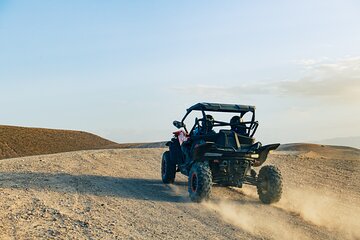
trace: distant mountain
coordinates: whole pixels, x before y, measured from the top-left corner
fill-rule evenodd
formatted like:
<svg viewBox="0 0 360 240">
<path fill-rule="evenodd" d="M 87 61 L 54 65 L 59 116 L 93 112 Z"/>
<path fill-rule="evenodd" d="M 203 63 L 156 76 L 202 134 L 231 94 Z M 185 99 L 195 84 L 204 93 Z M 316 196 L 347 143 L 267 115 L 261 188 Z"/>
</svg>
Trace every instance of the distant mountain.
<svg viewBox="0 0 360 240">
<path fill-rule="evenodd" d="M 119 148 L 165 148 L 166 146 L 166 141 L 162 142 L 157 142 L 139 143 L 123 143 L 119 144 Z"/>
<path fill-rule="evenodd" d="M 360 148 L 360 136 L 354 136 L 352 137 L 343 137 L 327 139 L 319 141 L 313 142 L 315 143 L 331 145 L 348 146 L 358 148 Z"/>
</svg>

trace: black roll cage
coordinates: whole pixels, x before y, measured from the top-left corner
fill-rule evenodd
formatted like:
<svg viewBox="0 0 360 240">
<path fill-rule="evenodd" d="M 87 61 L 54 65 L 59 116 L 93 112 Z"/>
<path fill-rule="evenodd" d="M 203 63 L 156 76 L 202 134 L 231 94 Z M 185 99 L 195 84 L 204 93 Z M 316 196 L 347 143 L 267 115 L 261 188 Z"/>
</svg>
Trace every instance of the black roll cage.
<svg viewBox="0 0 360 240">
<path fill-rule="evenodd" d="M 229 104 L 207 103 L 198 103 L 188 109 L 185 115 L 182 119 L 181 122 L 186 132 L 190 135 L 194 131 L 195 127 L 199 125 L 199 122 L 203 122 L 203 126 L 207 127 L 207 122 L 205 121 L 206 117 L 206 112 L 228 112 L 239 113 L 241 119 L 246 113 L 251 112 L 252 114 L 251 121 L 243 122 L 238 125 L 244 126 L 248 132 L 249 137 L 253 137 L 257 129 L 258 125 L 258 121 L 255 121 L 255 106 L 239 105 L 235 104 L 233 105 Z M 189 133 L 184 123 L 184 121 L 187 117 L 192 111 L 201 111 L 203 118 L 201 119 L 196 118 L 195 123 Z M 229 123 L 220 121 L 214 120 L 214 127 L 223 126 L 231 126 L 230 121 Z M 246 124 L 250 124 L 250 126 L 246 126 Z"/>
</svg>

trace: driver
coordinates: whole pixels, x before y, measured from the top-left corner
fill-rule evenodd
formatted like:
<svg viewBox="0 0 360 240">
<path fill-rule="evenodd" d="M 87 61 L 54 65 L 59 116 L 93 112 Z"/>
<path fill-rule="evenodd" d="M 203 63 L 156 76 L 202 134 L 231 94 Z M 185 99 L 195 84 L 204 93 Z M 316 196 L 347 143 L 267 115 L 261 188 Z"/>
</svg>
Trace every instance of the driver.
<svg viewBox="0 0 360 240">
<path fill-rule="evenodd" d="M 205 139 L 207 138 L 211 138 L 215 136 L 216 136 L 216 132 L 213 130 L 214 124 L 214 119 L 211 115 L 207 115 L 201 120 L 201 124 L 197 125 L 193 131 L 192 133 L 191 140 L 189 141 L 184 142 L 181 146 L 181 148 L 186 157 L 185 156 L 186 161 L 190 161 L 191 159 L 191 154 L 194 150 L 194 148 L 196 145 L 205 143 Z"/>
<path fill-rule="evenodd" d="M 241 135 L 247 135 L 247 129 L 245 124 L 240 116 L 233 116 L 230 121 L 231 130 Z"/>
<path fill-rule="evenodd" d="M 203 119 L 201 125 L 194 129 L 194 136 L 201 135 L 215 134 L 215 131 L 213 129 L 214 124 L 214 120 L 213 116 L 207 114 L 204 121 Z"/>
</svg>

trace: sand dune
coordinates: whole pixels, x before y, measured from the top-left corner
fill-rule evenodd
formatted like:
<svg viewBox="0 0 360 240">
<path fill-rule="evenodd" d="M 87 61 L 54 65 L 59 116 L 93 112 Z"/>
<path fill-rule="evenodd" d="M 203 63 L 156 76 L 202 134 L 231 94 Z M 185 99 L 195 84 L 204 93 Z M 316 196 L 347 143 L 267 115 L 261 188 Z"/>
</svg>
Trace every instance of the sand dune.
<svg viewBox="0 0 360 240">
<path fill-rule="evenodd" d="M 17 157 L 65 152 L 81 150 L 112 148 L 118 147 L 117 143 L 107 140 L 93 134 L 79 131 L 61 130 L 38 128 L 31 128 L 11 126 L 6 126 L 0 125 L 0 159 Z"/>
<path fill-rule="evenodd" d="M 63 130 L 39 128 L 34 128 L 0 125 L 0 159 L 20 157 L 37 155 L 58 153 L 65 152 L 83 150 L 103 149 L 126 148 L 158 148 L 165 147 L 165 142 L 139 143 L 125 143 L 119 144 L 90 133 L 81 131 Z"/>
<path fill-rule="evenodd" d="M 343 159 L 360 160 L 359 155 L 360 157 L 360 149 L 346 146 L 339 146 L 325 145 L 305 143 L 292 143 L 288 144 L 282 144 L 278 149 L 279 151 L 292 152 L 296 153 L 299 156 L 303 158 L 325 158 L 329 157 L 331 159 Z"/>
</svg>

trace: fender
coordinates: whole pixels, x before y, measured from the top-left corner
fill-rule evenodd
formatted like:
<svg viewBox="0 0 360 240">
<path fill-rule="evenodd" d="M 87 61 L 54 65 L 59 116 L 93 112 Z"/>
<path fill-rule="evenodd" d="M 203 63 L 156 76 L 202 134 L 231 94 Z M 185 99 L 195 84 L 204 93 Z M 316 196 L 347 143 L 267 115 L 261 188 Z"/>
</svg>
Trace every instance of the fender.
<svg viewBox="0 0 360 240">
<path fill-rule="evenodd" d="M 196 145 L 194 148 L 193 153 L 193 162 L 202 160 L 204 154 L 215 144 L 208 142 L 205 143 Z"/>
<path fill-rule="evenodd" d="M 270 151 L 273 150 L 277 149 L 280 145 L 279 143 L 275 143 L 277 144 L 272 144 L 266 145 L 262 147 L 259 148 L 256 152 L 258 155 L 259 153 L 259 158 L 255 160 L 253 165 L 254 167 L 258 167 L 262 165 L 265 162 Z"/>
<path fill-rule="evenodd" d="M 170 158 L 173 160 L 171 161 L 175 161 L 176 164 L 182 164 L 184 162 L 183 155 L 181 148 L 181 147 L 177 138 L 175 136 L 172 140 L 172 141 L 167 142 L 167 144 L 166 144 L 169 148 L 170 154 Z"/>
</svg>

